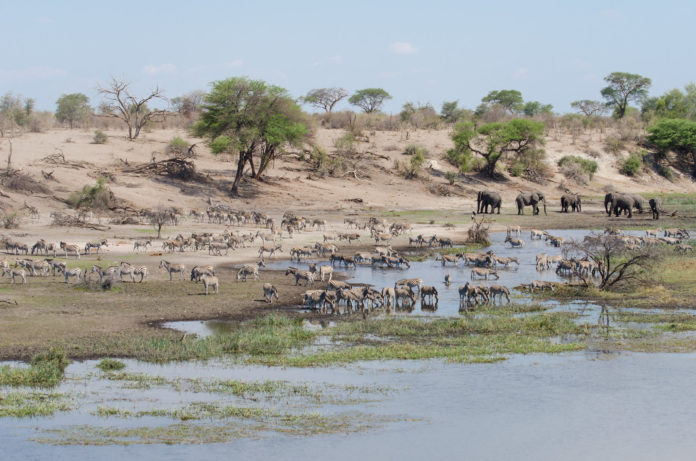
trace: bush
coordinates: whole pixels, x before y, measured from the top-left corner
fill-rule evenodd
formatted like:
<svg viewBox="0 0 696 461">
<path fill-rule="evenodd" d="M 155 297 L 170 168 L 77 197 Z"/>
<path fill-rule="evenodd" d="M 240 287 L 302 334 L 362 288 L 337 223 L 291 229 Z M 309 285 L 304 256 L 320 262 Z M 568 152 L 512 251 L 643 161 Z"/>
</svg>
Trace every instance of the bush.
<svg viewBox="0 0 696 461">
<path fill-rule="evenodd" d="M 103 209 L 110 208 L 115 200 L 113 194 L 108 187 L 105 186 L 105 178 L 98 178 L 95 186 L 85 185 L 82 190 L 83 191 L 71 193 L 67 201 L 73 208 L 94 209 Z"/>
<path fill-rule="evenodd" d="M 334 146 L 338 155 L 351 156 L 357 153 L 357 144 L 356 135 L 352 132 L 347 132 L 345 135 L 339 138 L 334 141 Z"/>
<path fill-rule="evenodd" d="M 328 175 L 333 176 L 344 171 L 346 166 L 343 160 L 339 157 L 331 156 L 321 149 L 314 145 L 309 155 L 309 161 L 315 173 L 322 177 Z"/>
<path fill-rule="evenodd" d="M 658 170 L 657 170 L 660 175 L 671 181 L 675 178 L 674 177 L 672 170 L 669 166 L 660 164 L 659 166 L 658 164 Z"/>
<path fill-rule="evenodd" d="M 578 169 L 588 174 L 590 180 L 592 180 L 594 174 L 598 169 L 598 165 L 596 161 L 587 159 L 577 156 L 565 156 L 559 159 L 557 163 L 559 167 L 569 166 L 573 165 L 577 165 Z"/>
<path fill-rule="evenodd" d="M 165 152 L 172 157 L 182 158 L 186 158 L 188 156 L 188 152 L 189 144 L 180 137 L 173 137 L 165 149 Z"/>
<path fill-rule="evenodd" d="M 523 174 L 525 170 L 525 166 L 520 162 L 515 162 L 509 169 L 510 174 L 514 177 L 518 177 L 522 175 Z"/>
<path fill-rule="evenodd" d="M 620 169 L 621 173 L 627 176 L 635 177 L 640 170 L 643 164 L 643 160 L 641 154 L 633 154 L 624 161 Z"/>
<path fill-rule="evenodd" d="M 410 144 L 406 146 L 404 154 L 407 155 L 411 155 L 420 154 L 423 156 L 427 154 L 428 150 L 425 148 L 417 144 Z"/>
<path fill-rule="evenodd" d="M 100 130 L 96 130 L 94 133 L 93 142 L 95 144 L 103 144 L 107 143 L 108 139 L 108 137 L 104 132 Z"/>
<path fill-rule="evenodd" d="M 124 369 L 126 365 L 122 362 L 114 359 L 104 358 L 95 366 L 103 371 L 108 371 L 119 370 Z"/>
<path fill-rule="evenodd" d="M 15 213 L 11 213 L 9 214 L 5 214 L 0 217 L 0 222 L 3 228 L 8 229 L 14 229 L 19 227 L 20 217 Z"/>
<path fill-rule="evenodd" d="M 625 142 L 621 139 L 614 137 L 607 137 L 605 143 L 605 150 L 613 155 L 618 155 L 625 147 Z"/>
<path fill-rule="evenodd" d="M 452 171 L 449 171 L 445 173 L 445 177 L 449 183 L 450 185 L 454 185 L 455 181 L 456 181 L 457 175 L 456 173 Z"/>
<path fill-rule="evenodd" d="M 226 153 L 232 144 L 232 139 L 227 136 L 219 136 L 214 139 L 210 142 L 210 149 L 213 154 L 217 154 Z"/>
<path fill-rule="evenodd" d="M 589 184 L 589 176 L 578 164 L 574 163 L 570 163 L 561 167 L 560 172 L 567 178 L 573 181 L 578 184 L 585 185 Z"/>
</svg>

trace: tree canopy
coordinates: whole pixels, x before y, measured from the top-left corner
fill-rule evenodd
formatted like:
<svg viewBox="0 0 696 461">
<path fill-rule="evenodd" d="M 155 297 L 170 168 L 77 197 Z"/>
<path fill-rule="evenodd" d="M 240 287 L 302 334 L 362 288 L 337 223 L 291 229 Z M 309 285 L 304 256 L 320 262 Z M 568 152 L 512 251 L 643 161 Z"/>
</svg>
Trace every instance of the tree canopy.
<svg viewBox="0 0 696 461">
<path fill-rule="evenodd" d="M 69 124 L 70 129 L 73 129 L 74 123 L 82 121 L 88 116 L 91 110 L 89 106 L 89 98 L 85 95 L 81 93 L 73 93 L 71 94 L 64 94 L 56 101 L 57 109 L 55 115 L 56 119 L 60 122 Z"/>
<path fill-rule="evenodd" d="M 344 88 L 323 88 L 319 89 L 311 89 L 302 99 L 303 102 L 319 109 L 323 109 L 327 113 L 331 113 L 336 105 L 349 94 L 347 92 Z"/>
<path fill-rule="evenodd" d="M 360 107 L 365 113 L 371 113 L 379 111 L 385 100 L 392 99 L 391 95 L 383 89 L 379 88 L 369 88 L 365 89 L 359 90 L 349 98 L 348 102 L 353 105 Z"/>
<path fill-rule="evenodd" d="M 648 140 L 664 152 L 671 150 L 677 154 L 684 162 L 691 163 L 692 169 L 692 174 L 696 179 L 696 122 L 684 119 L 664 119 L 651 126 L 647 130 L 649 133 Z"/>
<path fill-rule="evenodd" d="M 591 117 L 601 115 L 606 112 L 607 108 L 606 104 L 600 101 L 584 99 L 582 100 L 574 101 L 570 104 L 572 108 L 577 110 L 583 114 L 587 117 Z"/>
<path fill-rule="evenodd" d="M 663 118 L 683 118 L 692 120 L 696 120 L 696 84 L 692 82 L 685 86 L 684 92 L 676 88 L 669 91 L 660 96 L 645 99 L 641 110 L 643 117 L 647 120 L 654 118 L 662 119 Z"/>
<path fill-rule="evenodd" d="M 485 160 L 486 164 L 484 171 L 490 177 L 494 177 L 496 164 L 503 156 L 511 154 L 518 155 L 524 155 L 538 148 L 543 142 L 544 127 L 543 123 L 526 119 L 514 119 L 507 122 L 497 122 L 485 124 L 477 127 L 474 123 L 467 121 L 458 123 L 455 127 L 452 137 L 455 145 L 454 153 L 459 159 L 461 166 L 465 169 L 473 154 L 477 154 Z"/>
<path fill-rule="evenodd" d="M 158 87 L 151 91 L 147 96 L 139 97 L 132 94 L 129 88 L 131 83 L 121 79 L 113 78 L 107 87 L 98 86 L 97 91 L 107 99 L 101 106 L 101 110 L 106 114 L 119 119 L 126 123 L 128 130 L 128 140 L 135 140 L 139 135 L 143 127 L 151 121 L 164 115 L 164 111 L 160 110 L 150 110 L 148 103 L 156 99 L 164 99 L 162 90 Z"/>
<path fill-rule="evenodd" d="M 641 103 L 647 96 L 651 82 L 650 78 L 644 77 L 640 75 L 622 72 L 613 72 L 603 79 L 610 84 L 601 90 L 601 94 L 606 101 L 607 106 L 614 108 L 614 115 L 618 118 L 624 118 L 630 101 Z"/>
<path fill-rule="evenodd" d="M 517 90 L 492 90 L 485 96 L 481 100 L 484 105 L 499 105 L 512 114 L 515 114 L 519 112 L 523 109 L 523 100 L 521 92 Z"/>
<path fill-rule="evenodd" d="M 195 135 L 209 138 L 214 153 L 236 153 L 238 157 L 237 169 L 231 192 L 236 195 L 244 169 L 248 162 L 253 177 L 260 180 L 264 171 L 279 152 L 287 145 L 297 145 L 306 137 L 307 131 L 304 115 L 299 107 L 284 88 L 267 84 L 261 80 L 253 80 L 243 77 L 235 77 L 224 80 L 213 82 L 211 91 L 203 97 L 202 110 L 199 121 L 194 124 L 192 130 Z M 254 153 L 260 156 L 258 169 L 254 162 Z"/>
</svg>

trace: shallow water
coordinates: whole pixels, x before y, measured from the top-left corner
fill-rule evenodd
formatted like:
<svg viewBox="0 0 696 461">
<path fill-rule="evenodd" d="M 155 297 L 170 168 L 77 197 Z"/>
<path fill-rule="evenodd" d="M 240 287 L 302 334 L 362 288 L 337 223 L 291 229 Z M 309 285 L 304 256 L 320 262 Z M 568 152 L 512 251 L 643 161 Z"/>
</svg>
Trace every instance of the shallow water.
<svg viewBox="0 0 696 461">
<path fill-rule="evenodd" d="M 561 254 L 561 249 L 549 245 L 543 240 L 529 240 L 529 232 L 524 232 L 522 237 L 527 245 L 523 248 L 512 248 L 504 242 L 506 233 L 491 233 L 491 246 L 480 251 L 493 250 L 496 255 L 506 257 L 513 256 L 518 258 L 520 265 L 511 264 L 511 269 L 498 268 L 499 280 L 471 280 L 471 266 L 466 266 L 460 261 L 456 266 L 449 263 L 445 266 L 434 258 L 423 262 L 412 262 L 410 268 L 398 269 L 382 269 L 369 266 L 359 266 L 355 269 L 333 269 L 346 277 L 348 282 L 369 284 L 380 290 L 386 286 L 393 286 L 396 281 L 403 278 L 422 278 L 425 285 L 431 285 L 438 289 L 439 301 L 435 309 L 424 308 L 419 299 L 411 312 L 401 311 L 396 315 L 412 315 L 447 317 L 460 316 L 460 309 L 458 288 L 468 281 L 477 284 L 499 284 L 510 288 L 513 302 L 524 303 L 533 301 L 528 293 L 516 292 L 513 287 L 539 280 L 559 282 L 569 279 L 557 275 L 553 269 L 541 272 L 536 271 L 536 254 L 545 253 L 550 256 Z M 228 332 L 236 327 L 236 322 L 214 321 L 190 321 L 165 323 L 163 326 L 203 336 Z M 581 322 L 596 323 L 601 309 L 595 304 L 584 302 L 570 302 L 557 309 L 579 313 Z M 306 270 L 311 263 L 328 264 L 326 260 L 310 260 L 299 262 L 267 261 L 267 269 L 281 270 L 291 266 Z M 590 232 L 583 230 L 550 230 L 550 234 L 568 239 L 581 239 Z M 445 274 L 450 274 L 452 283 L 448 286 L 444 284 Z M 545 301 L 544 304 L 557 305 L 554 301 Z M 635 231 L 628 234 L 641 235 L 643 232 Z M 346 249 L 344 254 L 351 254 Z"/>
<path fill-rule="evenodd" d="M 113 383 L 92 375 L 96 361 L 74 364 L 67 369 L 71 379 L 60 386 L 59 392 L 77 392 L 85 403 L 82 410 L 49 418 L 23 419 L 0 418 L 0 444 L 3 448 L 3 459 L 113 459 L 125 456 L 166 460 L 250 457 L 254 459 L 326 459 L 329 453 L 331 459 L 452 459 L 466 457 L 473 459 L 693 459 L 696 401 L 691 396 L 696 377 L 696 354 L 611 354 L 574 353 L 551 356 L 516 356 L 505 362 L 481 365 L 446 364 L 439 361 L 415 362 L 369 362 L 347 367 L 299 369 L 230 366 L 223 361 L 155 366 L 127 360 L 128 371 L 168 377 L 193 377 L 237 379 L 279 379 L 298 382 L 391 386 L 395 390 L 384 397 L 355 408 L 376 415 L 400 415 L 402 420 L 356 433 L 301 437 L 274 433 L 258 438 L 244 438 L 227 443 L 206 445 L 56 446 L 37 444 L 30 439 L 45 436 L 44 431 L 80 424 L 128 426 L 168 424 L 160 418 L 124 419 L 95 417 L 85 411 L 102 400 L 111 405 L 142 406 L 167 405 L 208 398 L 200 394 L 190 395 L 166 389 L 136 390 L 120 389 Z"/>
</svg>

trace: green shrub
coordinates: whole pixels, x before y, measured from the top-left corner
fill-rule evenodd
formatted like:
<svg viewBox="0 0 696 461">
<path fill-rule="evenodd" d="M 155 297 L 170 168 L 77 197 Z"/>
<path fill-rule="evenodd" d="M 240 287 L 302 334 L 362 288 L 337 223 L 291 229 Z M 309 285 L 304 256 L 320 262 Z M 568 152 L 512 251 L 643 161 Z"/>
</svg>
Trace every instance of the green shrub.
<svg viewBox="0 0 696 461">
<path fill-rule="evenodd" d="M 334 146 L 338 155 L 347 156 L 351 156 L 357 153 L 357 142 L 356 135 L 352 132 L 347 132 L 345 135 L 339 138 L 334 141 Z"/>
<path fill-rule="evenodd" d="M 625 148 L 625 143 L 622 139 L 614 137 L 607 137 L 605 143 L 606 148 L 607 152 L 612 153 L 610 154 L 616 155 Z"/>
<path fill-rule="evenodd" d="M 520 162 L 515 162 L 509 169 L 510 174 L 514 177 L 518 177 L 522 175 L 523 174 L 525 170 L 525 165 Z"/>
<path fill-rule="evenodd" d="M 452 171 L 449 171 L 445 173 L 445 177 L 449 183 L 450 185 L 454 185 L 457 175 L 456 173 Z"/>
<path fill-rule="evenodd" d="M 104 144 L 108 141 L 108 137 L 105 133 L 100 130 L 96 130 L 94 133 L 93 142 L 95 144 Z"/>
<path fill-rule="evenodd" d="M 671 181 L 675 178 L 672 171 L 670 167 L 665 165 L 660 164 L 658 167 L 658 173 L 662 176 Z"/>
<path fill-rule="evenodd" d="M 576 165 L 578 169 L 588 174 L 591 181 L 594 174 L 598 169 L 598 165 L 596 161 L 587 159 L 577 156 L 572 156 L 568 155 L 563 157 L 559 159 L 557 163 L 559 167 L 569 167 L 573 170 L 572 166 Z"/>
<path fill-rule="evenodd" d="M 173 137 L 167 146 L 166 151 L 167 154 L 178 158 L 184 157 L 188 154 L 188 150 L 189 144 L 180 137 Z"/>
<path fill-rule="evenodd" d="M 95 186 L 85 185 L 82 190 L 83 191 L 71 193 L 67 201 L 73 208 L 94 209 L 105 209 L 110 207 L 114 200 L 113 194 L 109 188 L 105 186 L 105 178 L 98 178 Z"/>
<path fill-rule="evenodd" d="M 222 135 L 217 137 L 210 142 L 210 149 L 213 154 L 219 154 L 228 152 L 231 148 L 233 144 L 232 139 L 227 136 Z"/>
<path fill-rule="evenodd" d="M 420 154 L 424 156 L 428 153 L 428 150 L 422 146 L 421 146 L 417 144 L 410 144 L 406 146 L 404 154 L 407 155 L 411 155 Z"/>
<path fill-rule="evenodd" d="M 126 365 L 122 362 L 114 359 L 104 358 L 95 366 L 103 371 L 108 371 L 119 370 L 124 369 Z"/>
<path fill-rule="evenodd" d="M 52 348 L 47 352 L 36 355 L 32 360 L 29 368 L 19 368 L 7 366 L 0 367 L 0 385 L 5 386 L 12 386 L 53 387 L 60 383 L 64 375 L 64 371 L 69 362 L 63 350 L 59 348 Z"/>
<path fill-rule="evenodd" d="M 643 163 L 643 160 L 641 156 L 633 154 L 624 161 L 620 169 L 620 172 L 625 175 L 633 177 L 637 175 L 641 168 Z"/>
</svg>

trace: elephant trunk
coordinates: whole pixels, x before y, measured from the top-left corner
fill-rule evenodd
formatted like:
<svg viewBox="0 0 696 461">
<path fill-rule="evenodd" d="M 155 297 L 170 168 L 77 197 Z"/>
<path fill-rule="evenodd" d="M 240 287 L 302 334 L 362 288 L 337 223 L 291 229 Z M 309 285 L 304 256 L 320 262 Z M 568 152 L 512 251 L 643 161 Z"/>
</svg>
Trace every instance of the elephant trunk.
<svg viewBox="0 0 696 461">
<path fill-rule="evenodd" d="M 544 210 L 545 215 L 547 215 L 546 204 L 545 198 L 543 201 L 542 199 Z"/>
</svg>

